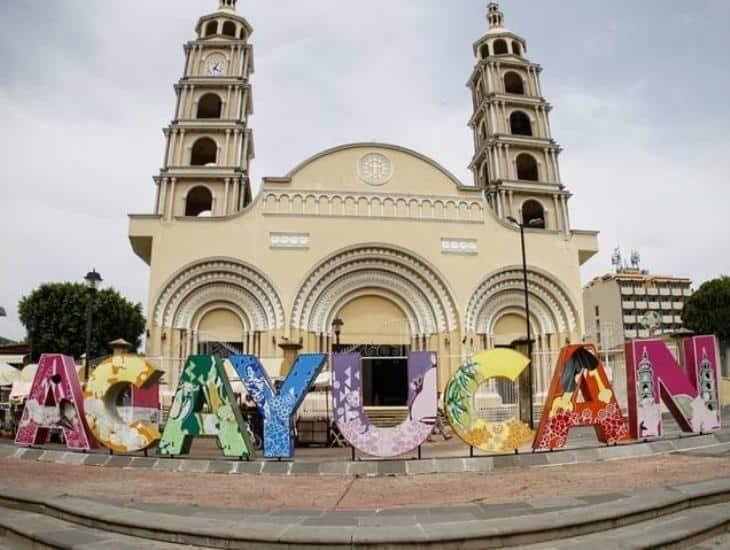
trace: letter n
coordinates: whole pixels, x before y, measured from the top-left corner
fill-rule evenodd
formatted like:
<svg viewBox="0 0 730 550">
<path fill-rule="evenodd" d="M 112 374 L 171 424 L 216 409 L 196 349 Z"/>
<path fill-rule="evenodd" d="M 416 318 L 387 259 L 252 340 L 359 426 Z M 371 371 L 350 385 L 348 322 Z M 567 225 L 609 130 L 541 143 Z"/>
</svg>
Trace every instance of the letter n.
<svg viewBox="0 0 730 550">
<path fill-rule="evenodd" d="M 62 428 L 68 449 L 87 450 L 98 447 L 86 423 L 81 386 L 73 359 L 67 356 L 56 354 L 42 355 L 29 393 L 16 437 L 16 444 L 25 446 L 45 444 L 50 428 Z"/>
<path fill-rule="evenodd" d="M 720 429 L 720 412 L 718 386 L 719 378 L 716 340 L 714 336 L 699 336 L 686 339 L 681 343 L 684 360 L 684 368 L 678 363 L 664 341 L 658 339 L 633 341 L 626 344 L 626 352 L 629 416 L 632 436 L 637 439 L 661 437 L 663 433 L 662 403 L 665 405 L 683 431 L 693 433 L 707 433 Z"/>
</svg>

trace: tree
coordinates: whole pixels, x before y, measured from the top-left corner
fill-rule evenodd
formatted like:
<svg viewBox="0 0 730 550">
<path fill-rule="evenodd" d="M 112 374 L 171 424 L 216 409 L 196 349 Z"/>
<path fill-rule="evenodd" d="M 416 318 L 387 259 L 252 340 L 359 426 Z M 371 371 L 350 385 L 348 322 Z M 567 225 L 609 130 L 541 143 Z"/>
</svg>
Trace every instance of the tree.
<svg viewBox="0 0 730 550">
<path fill-rule="evenodd" d="M 720 341 L 730 342 L 730 277 L 722 275 L 722 277 L 703 283 L 700 287 L 686 303 L 683 312 L 683 319 L 685 327 L 699 334 L 715 334 Z"/>
<path fill-rule="evenodd" d="M 109 354 L 108 343 L 115 339 L 122 338 L 132 343 L 135 349 L 141 345 L 141 336 L 145 328 L 145 319 L 142 313 L 142 305 L 132 303 L 111 288 L 93 292 L 83 284 L 71 283 L 49 283 L 42 285 L 19 302 L 19 317 L 26 329 L 32 349 L 32 360 L 36 362 L 42 353 L 61 353 L 80 358 L 85 352 L 87 303 L 91 300 L 93 319 L 90 355 L 91 359 Z"/>
</svg>

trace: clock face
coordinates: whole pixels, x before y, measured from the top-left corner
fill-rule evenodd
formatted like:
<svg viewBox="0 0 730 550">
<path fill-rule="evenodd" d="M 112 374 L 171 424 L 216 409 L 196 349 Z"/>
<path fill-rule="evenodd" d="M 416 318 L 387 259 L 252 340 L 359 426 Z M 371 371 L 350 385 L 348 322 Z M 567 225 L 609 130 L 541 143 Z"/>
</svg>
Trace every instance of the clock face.
<svg viewBox="0 0 730 550">
<path fill-rule="evenodd" d="M 219 55 L 215 55 L 208 58 L 206 62 L 206 68 L 208 76 L 222 76 L 225 74 L 226 62 L 225 58 Z"/>
</svg>

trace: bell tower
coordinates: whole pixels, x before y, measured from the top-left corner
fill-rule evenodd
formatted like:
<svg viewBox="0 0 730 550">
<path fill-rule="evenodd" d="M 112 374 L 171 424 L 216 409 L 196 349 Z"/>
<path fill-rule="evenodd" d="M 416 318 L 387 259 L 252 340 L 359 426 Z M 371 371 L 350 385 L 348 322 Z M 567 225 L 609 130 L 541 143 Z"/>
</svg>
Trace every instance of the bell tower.
<svg viewBox="0 0 730 550">
<path fill-rule="evenodd" d="M 177 101 L 174 118 L 165 130 L 166 146 L 163 167 L 155 181 L 157 186 L 156 213 L 167 221 L 185 218 L 229 216 L 245 208 L 252 200 L 249 176 L 250 163 L 254 156 L 253 134 L 248 125 L 248 118 L 252 113 L 252 94 L 249 79 L 254 70 L 253 49 L 249 42 L 253 30 L 247 20 L 236 13 L 236 0 L 220 0 L 217 11 L 202 17 L 196 27 L 196 38 L 183 46 L 186 58 L 183 76 L 175 86 Z"/>
<path fill-rule="evenodd" d="M 475 153 L 469 168 L 474 172 L 475 185 L 484 190 L 488 203 L 499 219 L 513 217 L 532 229 L 571 233 L 567 202 L 571 196 L 562 183 L 559 168 L 560 147 L 552 138 L 549 117 L 552 107 L 543 97 L 540 80 L 542 67 L 528 60 L 526 40 L 510 31 L 504 25 L 504 15 L 497 2 L 489 2 L 487 9 L 488 32 L 473 44 L 473 51 L 478 61 L 467 85 L 472 90 L 474 114 L 468 124 L 473 129 Z"/>
</svg>

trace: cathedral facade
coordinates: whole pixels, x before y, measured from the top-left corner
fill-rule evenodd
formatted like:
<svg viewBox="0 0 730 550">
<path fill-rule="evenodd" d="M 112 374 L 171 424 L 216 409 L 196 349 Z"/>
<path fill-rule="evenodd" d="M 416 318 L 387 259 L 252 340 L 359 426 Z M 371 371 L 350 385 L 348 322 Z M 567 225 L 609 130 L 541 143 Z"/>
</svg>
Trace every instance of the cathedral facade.
<svg viewBox="0 0 730 550">
<path fill-rule="evenodd" d="M 254 197 L 248 171 L 254 155 L 254 138 L 247 119 L 252 110 L 251 78 L 254 68 L 250 23 L 236 11 L 236 0 L 220 0 L 220 9 L 198 21 L 196 38 L 187 44 L 184 74 L 178 84 L 174 119 L 166 131 L 165 163 L 155 181 L 157 190 L 153 213 L 131 216 L 130 239 L 135 253 L 150 266 L 147 354 L 158 359 L 168 385 L 176 386 L 181 359 L 191 354 L 233 351 L 251 353 L 284 365 L 293 353 L 356 349 L 371 359 L 363 371 L 366 400 L 375 405 L 398 404 L 405 365 L 383 359 L 406 356 L 407 351 L 428 350 L 438 352 L 440 388 L 467 355 L 476 351 L 523 342 L 526 335 L 520 229 L 524 225 L 527 253 L 530 312 L 538 391 L 547 387 L 551 366 L 546 358 L 568 341 L 581 341 L 583 330 L 580 266 L 597 252 L 597 233 L 572 229 L 568 205 L 571 195 L 560 179 L 558 144 L 552 139 L 549 118 L 551 108 L 540 87 L 541 67 L 528 60 L 526 40 L 505 29 L 501 11 L 494 2 L 487 7 L 488 32 L 474 44 L 475 68 L 468 81 L 475 111 L 469 123 L 474 132 L 473 183 L 463 184 L 435 160 L 400 146 L 380 143 L 351 143 L 317 153 L 283 175 L 265 178 Z"/>
</svg>

